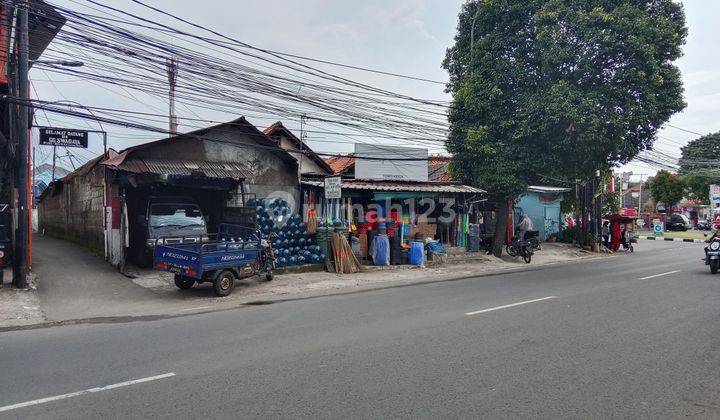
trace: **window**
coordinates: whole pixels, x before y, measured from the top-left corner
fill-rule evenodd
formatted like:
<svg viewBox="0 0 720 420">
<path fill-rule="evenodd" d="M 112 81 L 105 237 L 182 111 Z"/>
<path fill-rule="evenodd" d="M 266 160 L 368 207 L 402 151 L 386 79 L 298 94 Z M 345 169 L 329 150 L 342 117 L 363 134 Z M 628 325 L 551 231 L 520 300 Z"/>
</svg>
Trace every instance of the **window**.
<svg viewBox="0 0 720 420">
<path fill-rule="evenodd" d="M 173 204 L 155 204 L 151 206 L 150 225 L 154 228 L 169 226 L 177 226 L 181 227 L 192 226 L 206 226 L 199 207 L 195 205 Z"/>
</svg>

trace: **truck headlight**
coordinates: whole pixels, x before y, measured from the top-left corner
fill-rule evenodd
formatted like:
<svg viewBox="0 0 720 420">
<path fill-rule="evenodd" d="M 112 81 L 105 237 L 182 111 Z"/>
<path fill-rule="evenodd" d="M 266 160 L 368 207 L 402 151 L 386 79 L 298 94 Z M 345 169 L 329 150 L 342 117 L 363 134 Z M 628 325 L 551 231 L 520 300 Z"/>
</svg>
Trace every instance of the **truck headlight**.
<svg viewBox="0 0 720 420">
<path fill-rule="evenodd" d="M 147 241 L 147 245 L 152 247 L 153 246 L 158 245 L 162 245 L 164 242 L 162 238 L 160 239 L 148 239 Z"/>
</svg>

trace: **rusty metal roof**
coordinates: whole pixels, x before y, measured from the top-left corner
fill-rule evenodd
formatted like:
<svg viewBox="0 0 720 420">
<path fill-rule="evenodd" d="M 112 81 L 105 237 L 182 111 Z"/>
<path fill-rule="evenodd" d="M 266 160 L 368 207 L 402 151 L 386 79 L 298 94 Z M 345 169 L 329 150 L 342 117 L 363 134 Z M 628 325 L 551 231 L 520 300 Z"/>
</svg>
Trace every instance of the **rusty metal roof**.
<svg viewBox="0 0 720 420">
<path fill-rule="evenodd" d="M 411 192 L 453 193 L 485 193 L 486 191 L 470 186 L 452 183 L 440 182 L 414 182 L 392 181 L 378 181 L 350 179 L 346 180 L 342 179 L 342 189 L 382 191 Z M 301 182 L 306 185 L 310 185 L 320 187 L 324 186 L 323 181 L 307 180 Z"/>
<path fill-rule="evenodd" d="M 251 177 L 252 171 L 238 162 L 210 162 L 204 161 L 139 158 L 131 157 L 116 165 L 107 165 L 110 167 L 117 170 L 134 173 L 148 173 L 174 175 L 191 175 L 195 173 L 201 173 L 210 178 L 220 178 L 243 179 Z"/>
</svg>

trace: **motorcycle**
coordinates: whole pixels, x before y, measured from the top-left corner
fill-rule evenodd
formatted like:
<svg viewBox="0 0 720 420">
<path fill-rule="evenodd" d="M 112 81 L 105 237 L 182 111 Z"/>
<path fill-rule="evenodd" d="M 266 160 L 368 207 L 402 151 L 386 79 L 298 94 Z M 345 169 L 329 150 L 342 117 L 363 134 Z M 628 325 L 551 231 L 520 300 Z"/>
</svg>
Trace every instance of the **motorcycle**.
<svg viewBox="0 0 720 420">
<path fill-rule="evenodd" d="M 539 231 L 535 230 L 531 230 L 533 231 L 528 231 L 525 233 L 525 237 L 524 239 L 529 242 L 532 245 L 533 251 L 537 251 L 541 250 L 541 247 L 539 237 Z"/>
<path fill-rule="evenodd" d="M 529 241 L 521 240 L 514 238 L 511 243 L 506 246 L 506 251 L 510 256 L 515 257 L 521 256 L 525 262 L 529 264 L 531 261 L 534 250 L 533 244 Z"/>
<path fill-rule="evenodd" d="M 705 247 L 705 252 L 706 256 L 705 260 L 705 264 L 710 266 L 710 270 L 712 274 L 716 274 L 720 266 L 720 236 L 716 233 L 713 237 L 709 239 L 709 243 L 707 247 Z"/>
</svg>

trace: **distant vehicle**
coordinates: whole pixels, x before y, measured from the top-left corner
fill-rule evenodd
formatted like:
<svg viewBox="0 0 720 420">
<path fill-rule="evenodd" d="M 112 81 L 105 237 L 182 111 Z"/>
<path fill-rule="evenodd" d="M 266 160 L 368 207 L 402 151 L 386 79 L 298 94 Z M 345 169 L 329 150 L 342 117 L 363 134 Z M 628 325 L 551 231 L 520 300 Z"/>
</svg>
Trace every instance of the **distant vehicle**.
<svg viewBox="0 0 720 420">
<path fill-rule="evenodd" d="M 720 266 L 720 238 L 717 232 L 708 240 L 708 246 L 704 249 L 706 256 L 705 260 L 705 264 L 709 266 L 712 274 L 716 274 Z"/>
<path fill-rule="evenodd" d="M 720 229 L 720 216 L 718 217 L 716 217 L 713 222 L 713 228 L 716 229 Z"/>
<path fill-rule="evenodd" d="M 138 264 L 145 267 L 152 265 L 156 245 L 171 245 L 189 243 L 198 243 L 208 239 L 206 222 L 203 214 L 198 204 L 192 197 L 150 197 L 144 214 L 138 217 Z"/>
<path fill-rule="evenodd" d="M 712 223 L 710 222 L 706 219 L 699 219 L 696 225 L 696 229 L 699 230 L 708 231 L 712 229 Z"/>
<path fill-rule="evenodd" d="M 674 213 L 666 223 L 666 231 L 684 231 L 692 229 L 692 224 L 686 216 L 679 213 Z"/>
</svg>

